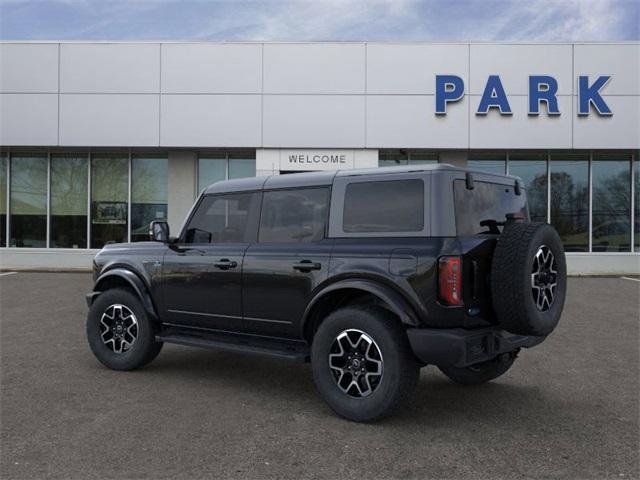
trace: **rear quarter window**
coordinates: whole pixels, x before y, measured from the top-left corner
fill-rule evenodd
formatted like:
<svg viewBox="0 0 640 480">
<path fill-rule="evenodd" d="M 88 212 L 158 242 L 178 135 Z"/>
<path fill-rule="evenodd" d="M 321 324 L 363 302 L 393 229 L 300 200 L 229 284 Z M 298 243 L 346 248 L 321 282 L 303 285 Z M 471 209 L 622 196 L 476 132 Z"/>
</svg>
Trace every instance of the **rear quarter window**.
<svg viewBox="0 0 640 480">
<path fill-rule="evenodd" d="M 475 181 L 473 190 L 467 189 L 465 181 L 460 179 L 454 181 L 455 213 L 457 234 L 461 236 L 488 233 L 492 233 L 488 225 L 481 225 L 481 222 L 493 220 L 497 222 L 505 222 L 509 213 L 520 218 L 530 219 L 525 195 L 515 195 L 514 186 Z"/>
<path fill-rule="evenodd" d="M 342 229 L 346 233 L 389 232 L 421 232 L 424 228 L 424 211 L 425 207 L 424 194 L 424 182 L 420 179 L 407 179 L 364 182 L 356 182 L 348 184 L 345 191 Z"/>
</svg>

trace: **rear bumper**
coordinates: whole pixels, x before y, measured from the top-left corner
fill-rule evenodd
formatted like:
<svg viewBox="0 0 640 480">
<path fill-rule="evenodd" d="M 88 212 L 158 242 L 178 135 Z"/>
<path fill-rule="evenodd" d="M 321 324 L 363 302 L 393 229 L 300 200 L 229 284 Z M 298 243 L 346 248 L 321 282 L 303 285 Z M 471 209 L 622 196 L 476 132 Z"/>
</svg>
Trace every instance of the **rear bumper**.
<svg viewBox="0 0 640 480">
<path fill-rule="evenodd" d="M 424 363 L 442 366 L 464 367 L 492 359 L 498 355 L 516 350 L 520 348 L 530 348 L 542 342 L 546 337 L 515 335 L 504 331 L 497 327 L 490 327 L 478 329 L 468 330 L 460 328 L 448 329 L 429 329 L 413 328 L 407 330 L 410 345 L 416 357 Z"/>
</svg>

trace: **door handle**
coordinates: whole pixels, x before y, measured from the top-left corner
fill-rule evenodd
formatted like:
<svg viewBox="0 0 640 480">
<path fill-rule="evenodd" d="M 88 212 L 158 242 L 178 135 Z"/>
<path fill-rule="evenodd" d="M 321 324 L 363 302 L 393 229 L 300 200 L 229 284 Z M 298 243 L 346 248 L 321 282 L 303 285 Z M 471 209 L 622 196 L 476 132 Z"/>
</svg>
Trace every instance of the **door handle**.
<svg viewBox="0 0 640 480">
<path fill-rule="evenodd" d="M 232 269 L 237 267 L 237 263 L 236 261 L 232 261 L 228 259 L 220 259 L 219 261 L 215 262 L 214 261 L 214 266 L 219 269 L 224 270 Z"/>
<path fill-rule="evenodd" d="M 312 262 L 309 260 L 303 260 L 299 262 L 294 264 L 293 265 L 293 269 L 296 270 L 303 272 L 308 272 L 314 270 L 320 270 L 321 268 L 321 264 L 316 262 Z"/>
</svg>

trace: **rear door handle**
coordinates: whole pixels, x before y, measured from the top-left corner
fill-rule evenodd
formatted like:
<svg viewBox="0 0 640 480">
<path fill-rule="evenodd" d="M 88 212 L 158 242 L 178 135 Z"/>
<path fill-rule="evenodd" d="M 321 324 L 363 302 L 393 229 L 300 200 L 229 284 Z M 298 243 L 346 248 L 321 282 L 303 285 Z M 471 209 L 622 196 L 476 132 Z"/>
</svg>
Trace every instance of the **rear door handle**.
<svg viewBox="0 0 640 480">
<path fill-rule="evenodd" d="M 228 259 L 220 259 L 219 261 L 215 262 L 214 261 L 214 266 L 219 269 L 224 270 L 232 269 L 237 267 L 237 263 L 236 261 L 232 261 Z"/>
<path fill-rule="evenodd" d="M 308 272 L 314 270 L 320 270 L 321 268 L 321 264 L 316 262 L 312 262 L 309 260 L 303 260 L 293 265 L 293 269 L 296 270 L 303 272 Z"/>
</svg>

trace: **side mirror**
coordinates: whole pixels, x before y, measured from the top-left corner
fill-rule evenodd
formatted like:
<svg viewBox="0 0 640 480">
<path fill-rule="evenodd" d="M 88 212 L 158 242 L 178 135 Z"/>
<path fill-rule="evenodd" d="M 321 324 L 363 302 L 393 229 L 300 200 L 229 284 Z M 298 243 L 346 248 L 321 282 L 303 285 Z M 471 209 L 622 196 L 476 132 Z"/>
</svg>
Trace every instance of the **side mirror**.
<svg viewBox="0 0 640 480">
<path fill-rule="evenodd" d="M 169 243 L 169 232 L 170 232 L 168 223 L 165 221 L 155 220 L 150 223 L 149 230 L 150 240 L 165 243 Z"/>
</svg>

